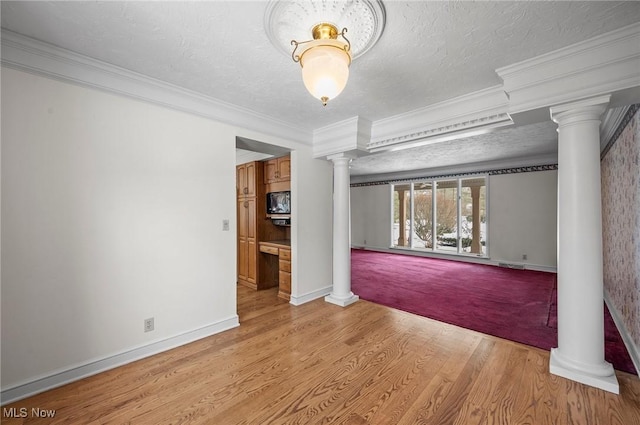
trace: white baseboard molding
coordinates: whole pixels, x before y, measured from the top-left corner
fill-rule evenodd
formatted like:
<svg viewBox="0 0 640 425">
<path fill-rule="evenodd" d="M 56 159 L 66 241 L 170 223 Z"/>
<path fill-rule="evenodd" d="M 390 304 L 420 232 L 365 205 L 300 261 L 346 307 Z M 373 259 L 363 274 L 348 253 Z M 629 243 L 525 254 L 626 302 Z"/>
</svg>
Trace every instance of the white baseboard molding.
<svg viewBox="0 0 640 425">
<path fill-rule="evenodd" d="M 300 296 L 290 296 L 290 304 L 297 306 L 312 301 L 316 299 L 321 298 L 329 294 L 332 290 L 332 286 L 328 286 L 308 293 Z"/>
<path fill-rule="evenodd" d="M 224 331 L 239 326 L 239 317 L 235 315 L 204 327 L 187 332 L 99 359 L 91 361 L 46 375 L 2 390 L 1 395 L 1 404 L 5 405 L 60 386 L 136 361 L 189 343 Z"/>
<path fill-rule="evenodd" d="M 522 265 L 525 270 L 529 270 L 540 271 L 544 272 L 557 273 L 557 268 L 552 266 L 539 265 L 535 264 L 521 263 L 516 263 L 514 264 Z M 490 264 L 492 265 L 499 266 L 499 263 L 504 263 L 504 261 L 496 262 L 498 261 L 491 261 Z"/>
<path fill-rule="evenodd" d="M 606 290 L 604 293 L 604 299 L 610 313 L 627 349 L 639 377 L 640 377 L 640 351 L 627 331 L 627 329 L 618 311 L 613 304 Z"/>
<path fill-rule="evenodd" d="M 499 267 L 499 263 L 511 263 L 504 260 L 493 260 L 487 257 L 480 257 L 455 253 L 451 254 L 447 254 L 436 252 L 429 252 L 412 250 L 404 248 L 387 248 L 367 246 L 362 246 L 352 245 L 352 249 L 359 249 L 380 252 L 391 253 L 441 259 L 479 264 L 491 265 Z M 528 270 L 541 271 L 555 273 L 557 272 L 557 268 L 553 266 L 538 265 L 519 262 L 512 262 Z"/>
</svg>

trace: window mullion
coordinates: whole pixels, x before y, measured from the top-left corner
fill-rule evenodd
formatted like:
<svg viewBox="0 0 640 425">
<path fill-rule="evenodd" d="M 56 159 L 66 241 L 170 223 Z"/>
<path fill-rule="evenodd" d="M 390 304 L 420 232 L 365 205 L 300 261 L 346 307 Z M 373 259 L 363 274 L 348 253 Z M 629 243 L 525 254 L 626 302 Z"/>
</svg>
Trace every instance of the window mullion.
<svg viewBox="0 0 640 425">
<path fill-rule="evenodd" d="M 459 255 L 461 252 L 462 239 L 461 232 L 461 228 L 462 220 L 461 211 L 462 183 L 462 179 L 458 177 L 457 182 L 457 216 L 456 229 L 457 243 L 456 245 L 457 251 L 456 251 Z"/>
<path fill-rule="evenodd" d="M 437 214 L 436 216 L 437 210 L 437 181 L 433 179 L 432 184 L 432 251 L 436 251 L 437 241 Z"/>
<path fill-rule="evenodd" d="M 414 199 L 414 182 L 410 183 L 410 215 L 409 238 L 409 248 L 412 249 L 414 248 L 413 240 L 414 228 L 414 220 L 415 216 L 414 209 L 415 204 Z"/>
</svg>

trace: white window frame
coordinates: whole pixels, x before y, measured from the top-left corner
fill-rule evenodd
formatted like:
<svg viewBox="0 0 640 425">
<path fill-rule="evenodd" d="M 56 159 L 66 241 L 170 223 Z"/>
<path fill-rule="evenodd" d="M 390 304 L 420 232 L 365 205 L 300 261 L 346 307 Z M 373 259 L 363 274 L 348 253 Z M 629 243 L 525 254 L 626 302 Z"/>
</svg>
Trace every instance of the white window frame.
<svg viewBox="0 0 640 425">
<path fill-rule="evenodd" d="M 409 182 L 398 182 L 398 184 L 406 185 L 409 184 L 409 194 L 410 198 L 409 209 L 409 241 L 408 246 L 396 246 L 396 241 L 394 238 L 394 209 L 395 183 L 390 184 L 390 208 L 391 212 L 390 235 L 390 248 L 394 249 L 407 250 L 445 255 L 472 257 L 489 258 L 489 186 L 489 174 L 481 174 L 416 179 Z M 484 254 L 474 254 L 466 253 L 461 251 L 461 236 L 462 208 L 461 204 L 462 196 L 462 181 L 476 178 L 483 178 L 485 182 L 485 215 Z M 438 250 L 436 241 L 437 229 L 437 193 L 438 183 L 442 181 L 450 181 L 457 180 L 457 192 L 456 207 L 457 215 L 456 236 L 457 240 L 455 252 L 451 251 Z M 431 249 L 414 247 L 413 237 L 414 229 L 414 183 L 430 183 L 432 194 L 432 230 L 433 240 Z"/>
</svg>

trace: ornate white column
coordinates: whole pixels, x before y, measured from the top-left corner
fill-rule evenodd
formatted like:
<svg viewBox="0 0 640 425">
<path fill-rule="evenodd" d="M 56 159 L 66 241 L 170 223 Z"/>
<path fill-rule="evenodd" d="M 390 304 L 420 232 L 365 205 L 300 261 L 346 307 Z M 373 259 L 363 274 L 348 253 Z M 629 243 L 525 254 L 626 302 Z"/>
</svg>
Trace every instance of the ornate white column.
<svg viewBox="0 0 640 425">
<path fill-rule="evenodd" d="M 351 291 L 351 257 L 350 234 L 350 183 L 349 164 L 352 158 L 345 154 L 338 154 L 327 157 L 332 161 L 334 166 L 333 181 L 333 288 L 331 293 L 325 297 L 325 301 L 344 307 L 357 301 L 360 298 Z"/>
<path fill-rule="evenodd" d="M 550 373 L 615 393 L 619 393 L 619 387 L 612 365 L 604 360 L 603 275 L 600 161 L 600 118 L 606 109 L 610 99 L 608 95 L 551 107 L 551 117 L 558 125 L 558 316 L 558 347 L 551 350 Z"/>
</svg>

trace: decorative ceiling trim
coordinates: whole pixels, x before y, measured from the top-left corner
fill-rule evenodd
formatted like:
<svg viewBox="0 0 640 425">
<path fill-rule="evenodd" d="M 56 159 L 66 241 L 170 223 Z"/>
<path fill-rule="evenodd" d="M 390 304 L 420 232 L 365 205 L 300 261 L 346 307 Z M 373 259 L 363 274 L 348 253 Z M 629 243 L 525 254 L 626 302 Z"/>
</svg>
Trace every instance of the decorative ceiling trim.
<svg viewBox="0 0 640 425">
<path fill-rule="evenodd" d="M 612 143 L 614 135 L 616 134 L 627 113 L 631 106 L 623 106 L 625 107 L 612 108 L 606 111 L 600 125 L 600 135 L 601 157 L 603 157 L 607 146 Z"/>
<path fill-rule="evenodd" d="M 322 1 L 304 0 L 290 0 L 284 1 L 270 0 L 267 6 L 264 17 L 264 26 L 268 39 L 276 48 L 287 56 L 291 56 L 292 50 L 291 40 L 306 40 L 311 38 L 311 30 L 317 24 L 325 22 L 334 25 L 340 31 L 347 27 L 346 38 L 350 40 L 352 60 L 361 56 L 374 46 L 382 35 L 385 26 L 386 14 L 382 2 L 378 0 L 364 0 L 354 1 L 326 0 Z"/>
<path fill-rule="evenodd" d="M 355 183 L 351 183 L 349 187 L 361 187 L 412 182 L 420 180 L 435 179 L 453 178 L 471 176 L 479 176 L 486 175 L 491 176 L 498 175 L 515 174 L 531 172 L 550 171 L 557 171 L 559 165 L 555 164 L 542 164 L 540 165 L 532 165 L 477 171 L 458 172 L 441 174 L 432 174 L 415 177 L 410 177 L 398 179 L 382 180 Z"/>
<path fill-rule="evenodd" d="M 497 73 L 504 81 L 503 87 L 509 98 L 509 111 L 512 115 L 579 99 L 612 93 L 640 86 L 640 22 L 573 45 L 514 64 L 497 69 Z"/>
<path fill-rule="evenodd" d="M 601 152 L 601 158 L 602 160 L 617 141 L 628 124 L 640 108 L 640 104 L 636 104 L 613 110 L 615 113 L 613 117 L 609 120 L 610 124 L 607 128 L 608 131 L 604 137 L 601 136 L 601 144 L 604 140 L 606 144 Z M 610 117 L 608 113 L 606 117 Z"/>
<path fill-rule="evenodd" d="M 508 114 L 503 113 L 446 125 L 441 127 L 433 128 L 377 142 L 373 142 L 367 145 L 370 152 L 376 152 L 385 150 L 403 148 L 411 148 L 427 144 L 448 141 L 479 134 L 475 132 L 481 129 L 485 130 L 494 129 L 513 124 Z"/>
<path fill-rule="evenodd" d="M 100 61 L 36 40 L 2 29 L 1 35 L 2 57 L 2 65 L 23 71 L 45 76 L 50 78 L 123 96 L 215 120 L 230 125 L 301 142 L 308 145 L 312 145 L 312 136 L 311 132 L 247 109 L 190 91 L 174 85 Z"/>
<path fill-rule="evenodd" d="M 420 144 L 443 141 L 468 136 L 470 131 L 487 130 L 513 124 L 507 112 L 508 106 L 508 100 L 501 86 L 495 86 L 402 114 L 388 118 L 375 121 L 372 128 L 372 138 L 366 147 L 372 152 L 409 147 L 413 147 L 414 143 L 406 144 L 410 142 L 421 142 Z M 451 136 L 445 138 L 441 136 Z"/>
</svg>

